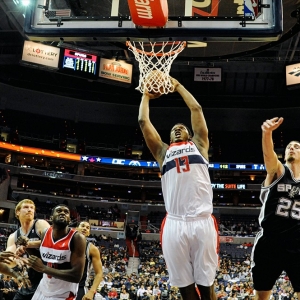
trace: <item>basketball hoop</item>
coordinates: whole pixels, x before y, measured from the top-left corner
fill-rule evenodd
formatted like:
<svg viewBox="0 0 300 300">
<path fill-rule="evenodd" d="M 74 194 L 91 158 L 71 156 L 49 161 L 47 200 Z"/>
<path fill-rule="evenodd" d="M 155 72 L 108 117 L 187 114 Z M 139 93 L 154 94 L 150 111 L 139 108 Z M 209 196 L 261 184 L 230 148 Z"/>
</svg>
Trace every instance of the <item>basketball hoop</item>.
<svg viewBox="0 0 300 300">
<path fill-rule="evenodd" d="M 173 62 L 178 55 L 183 51 L 186 46 L 186 42 L 182 41 L 164 42 L 133 42 L 127 41 L 126 44 L 128 48 L 134 55 L 139 64 L 139 69 L 140 73 L 139 80 L 139 85 L 136 89 L 143 93 L 145 89 L 152 93 L 156 93 L 167 94 L 174 91 L 174 87 L 170 79 L 169 73 Z"/>
</svg>

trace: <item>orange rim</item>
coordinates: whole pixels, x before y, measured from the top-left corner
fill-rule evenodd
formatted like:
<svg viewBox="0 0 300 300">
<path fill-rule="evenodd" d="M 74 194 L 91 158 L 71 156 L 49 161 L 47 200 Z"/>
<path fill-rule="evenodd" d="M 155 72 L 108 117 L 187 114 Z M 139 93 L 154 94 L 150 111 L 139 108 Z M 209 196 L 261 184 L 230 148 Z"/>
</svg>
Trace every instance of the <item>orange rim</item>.
<svg viewBox="0 0 300 300">
<path fill-rule="evenodd" d="M 159 56 L 157 57 L 166 56 L 172 56 L 176 54 L 176 53 L 180 53 L 186 46 L 186 42 L 179 41 L 169 42 L 164 42 L 166 43 L 159 42 L 155 43 L 155 46 L 171 45 L 176 44 L 180 44 L 181 42 L 181 45 L 176 49 L 175 50 L 164 53 L 149 52 L 139 49 L 132 45 L 130 41 L 126 41 L 126 46 L 130 48 L 137 53 L 149 56 Z M 148 43 L 143 43 L 146 44 Z"/>
</svg>

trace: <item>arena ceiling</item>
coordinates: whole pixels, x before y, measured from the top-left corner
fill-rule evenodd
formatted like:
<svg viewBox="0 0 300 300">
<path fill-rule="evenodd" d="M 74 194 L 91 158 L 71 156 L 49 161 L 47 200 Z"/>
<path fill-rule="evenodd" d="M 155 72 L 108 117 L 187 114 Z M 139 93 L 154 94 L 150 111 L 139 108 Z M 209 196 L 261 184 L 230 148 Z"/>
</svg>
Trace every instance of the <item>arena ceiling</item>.
<svg viewBox="0 0 300 300">
<path fill-rule="evenodd" d="M 285 66 L 300 61 L 299 33 L 300 29 L 297 17 L 297 0 L 284 0 L 283 33 L 279 41 L 265 42 L 229 42 L 213 41 L 205 48 L 197 48 L 185 49 L 174 62 L 170 73 L 192 92 L 205 109 L 205 114 L 210 132 L 214 133 L 214 150 L 221 158 L 226 157 L 232 161 L 261 161 L 260 144 L 260 125 L 263 119 L 277 115 L 287 117 L 283 125 L 285 132 L 284 139 L 278 130 L 277 145 L 281 148 L 291 139 L 298 135 L 299 111 L 299 89 L 287 90 L 285 79 Z M 17 0 L 2 0 L 0 4 L 0 108 L 20 112 L 12 116 L 20 129 L 21 121 L 27 124 L 32 123 L 31 129 L 42 127 L 41 116 L 34 125 L 35 114 L 54 118 L 73 120 L 85 139 L 88 132 L 94 136 L 94 126 L 85 127 L 81 124 L 89 123 L 100 123 L 104 124 L 96 135 L 97 139 L 120 143 L 130 135 L 136 136 L 138 106 L 141 95 L 135 88 L 138 84 L 139 70 L 133 56 L 119 41 L 86 41 L 74 40 L 67 43 L 80 47 L 93 49 L 107 57 L 117 57 L 131 61 L 134 65 L 133 84 L 126 88 L 121 86 L 85 80 L 52 72 L 30 68 L 20 65 L 23 44 L 26 37 L 23 32 L 23 11 L 15 9 Z M 173 121 L 189 122 L 189 115 L 178 108 L 185 106 L 175 93 L 167 96 L 171 101 L 155 101 L 152 120 L 160 126 L 159 130 L 165 130 L 166 141 Z M 193 77 L 194 67 L 222 67 L 222 81 L 218 83 L 194 82 Z M 45 121 L 48 125 L 47 132 L 53 132 L 52 123 Z M 170 106 L 169 110 L 159 110 L 160 106 Z M 26 112 L 30 115 L 24 115 L 22 120 L 22 112 Z M 46 93 L 48 94 L 35 93 L 30 90 Z M 225 131 L 238 133 L 224 134 Z M 60 95 L 55 98 L 50 94 Z M 273 112 L 265 111 L 273 108 Z M 16 87 L 24 89 L 19 91 Z M 124 104 L 129 106 L 124 108 Z M 182 118 L 178 119 L 179 114 Z"/>
<path fill-rule="evenodd" d="M 179 56 L 172 65 L 171 74 L 189 89 L 195 96 L 200 97 L 204 106 L 213 108 L 226 107 L 254 108 L 281 107 L 297 107 L 298 95 L 298 90 L 287 90 L 285 83 L 285 65 L 300 61 L 299 34 L 300 27 L 298 23 L 297 0 L 283 0 L 283 25 L 284 31 L 279 41 L 265 42 L 231 42 L 213 41 L 204 48 L 195 48 L 185 49 Z M 110 102 L 132 104 L 137 104 L 141 94 L 134 89 L 138 84 L 138 77 L 139 73 L 137 65 L 132 54 L 124 48 L 124 43 L 109 41 L 81 41 L 77 39 L 67 43 L 97 51 L 107 57 L 116 57 L 129 60 L 135 65 L 132 85 L 128 88 L 97 82 L 93 82 L 49 72 L 27 68 L 19 64 L 22 51 L 23 42 L 26 37 L 23 32 L 23 13 L 20 9 L 16 9 L 15 1 L 5 0 L 0 3 L 0 80 L 10 85 L 77 98 L 105 102 Z M 222 83 L 193 82 L 193 71 L 195 66 L 200 67 L 222 67 Z M 111 97 L 112 90 L 115 96 Z M 175 98 L 172 94 L 169 98 Z"/>
</svg>

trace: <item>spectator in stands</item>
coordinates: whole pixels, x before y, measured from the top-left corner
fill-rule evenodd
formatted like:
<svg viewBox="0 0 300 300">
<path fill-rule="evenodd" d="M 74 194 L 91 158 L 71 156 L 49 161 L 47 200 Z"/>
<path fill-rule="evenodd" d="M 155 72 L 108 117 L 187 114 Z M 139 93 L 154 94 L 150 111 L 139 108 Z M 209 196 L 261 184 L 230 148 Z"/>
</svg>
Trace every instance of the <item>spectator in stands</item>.
<svg viewBox="0 0 300 300">
<path fill-rule="evenodd" d="M 283 122 L 283 118 L 276 117 L 265 121 L 262 125 L 262 147 L 265 166 L 267 173 L 266 178 L 262 185 L 260 198 L 263 204 L 259 219 L 262 230 L 258 233 L 253 250 L 252 274 L 257 300 L 268 300 L 275 282 L 284 269 L 287 273 L 294 289 L 300 300 L 300 241 L 299 234 L 300 222 L 298 205 L 300 198 L 300 142 L 296 141 L 292 141 L 286 146 L 284 159 L 285 165 L 280 162 L 277 155 L 274 150 L 274 146 L 272 134 Z"/>
<path fill-rule="evenodd" d="M 50 227 L 49 223 L 47 221 L 39 219 L 34 219 L 35 209 L 35 205 L 33 201 L 29 199 L 24 199 L 18 203 L 15 208 L 15 217 L 19 220 L 20 224 L 20 228 L 9 236 L 6 250 L 9 251 L 15 252 L 21 255 L 34 255 L 40 258 L 40 253 L 38 249 L 40 245 L 41 240 L 41 236 L 44 231 Z M 16 293 L 13 300 L 22 300 L 20 299 L 30 300 L 33 296 L 33 295 L 39 284 L 43 274 L 38 272 L 31 268 L 28 268 L 27 272 L 32 285 L 27 288 L 24 284 Z M 10 267 L 17 267 L 16 264 L 11 264 Z"/>
<path fill-rule="evenodd" d="M 125 285 L 123 280 L 121 280 L 120 284 L 121 288 L 119 289 L 123 290 L 124 289 L 128 292 L 129 289 L 127 289 L 126 285 Z"/>
<path fill-rule="evenodd" d="M 142 295 L 143 297 L 144 292 L 146 292 L 144 285 L 141 285 L 139 289 L 137 291 L 137 295 L 138 299 L 141 299 Z"/>
<path fill-rule="evenodd" d="M 156 296 L 157 297 L 153 299 L 156 300 L 154 299 L 158 300 L 161 300 L 161 294 L 159 294 Z"/>
<path fill-rule="evenodd" d="M 245 291 L 247 294 L 248 295 L 253 295 L 253 287 L 251 286 L 250 285 L 251 278 L 249 276 L 248 281 L 249 282 L 244 282 L 244 287 Z"/>
<path fill-rule="evenodd" d="M 223 232 L 225 228 L 225 227 L 223 223 L 220 223 L 219 226 L 220 234 L 223 234 Z"/>
<path fill-rule="evenodd" d="M 111 300 L 117 300 L 118 298 L 118 294 L 115 288 L 113 286 L 110 291 L 108 293 L 108 299 Z"/>
<path fill-rule="evenodd" d="M 12 285 L 11 279 L 10 277 L 5 275 L 3 279 L 3 296 L 5 300 L 11 300 L 13 299 L 15 294 L 15 290 Z"/>
<path fill-rule="evenodd" d="M 230 280 L 231 278 L 227 271 L 226 270 L 223 274 L 223 280 L 226 282 Z"/>
<path fill-rule="evenodd" d="M 152 286 L 147 286 L 146 291 L 148 296 L 151 297 L 153 293 L 153 291 L 151 287 Z"/>
<path fill-rule="evenodd" d="M 226 293 L 229 294 L 232 290 L 231 284 L 228 282 L 225 288 Z"/>
<path fill-rule="evenodd" d="M 163 300 L 167 300 L 169 297 L 169 292 L 166 286 L 164 286 L 163 290 L 161 292 L 161 299 Z"/>
<path fill-rule="evenodd" d="M 107 286 L 107 284 L 104 284 L 100 290 L 100 295 L 106 299 L 107 300 L 108 300 L 108 294 L 109 290 Z"/>
<path fill-rule="evenodd" d="M 218 299 L 222 299 L 223 300 L 227 299 L 228 296 L 225 290 L 223 284 L 221 288 L 217 293 L 217 295 L 216 293 Z"/>
<path fill-rule="evenodd" d="M 235 291 L 233 294 L 232 292 L 232 296 L 231 300 L 238 300 L 237 294 Z M 226 299 L 228 300 L 228 298 Z"/>
<path fill-rule="evenodd" d="M 113 284 L 112 279 L 110 274 L 107 274 L 109 275 L 105 277 L 105 283 L 110 291 L 111 287 L 112 289 Z"/>
<path fill-rule="evenodd" d="M 169 300 L 177 300 L 178 298 L 176 292 L 173 290 L 170 291 Z"/>
<path fill-rule="evenodd" d="M 240 289 L 240 288 L 236 282 L 233 282 L 231 288 L 232 286 L 232 292 L 235 293 L 239 293 Z"/>
<path fill-rule="evenodd" d="M 127 289 L 121 289 L 120 298 L 121 299 L 129 299 L 129 293 L 125 290 Z"/>
<path fill-rule="evenodd" d="M 158 286 L 156 284 L 153 289 L 153 293 L 154 299 L 155 300 L 159 297 L 157 296 L 160 296 L 161 292 Z"/>
<path fill-rule="evenodd" d="M 273 288 L 271 294 L 270 299 L 277 299 L 277 294 L 278 296 L 277 292 L 277 289 L 275 288 Z"/>
<path fill-rule="evenodd" d="M 129 293 L 129 299 L 134 300 L 138 299 L 137 298 L 137 292 L 135 286 L 132 285 L 130 288 Z"/>
<path fill-rule="evenodd" d="M 231 283 L 236 283 L 240 281 L 239 276 L 238 278 L 238 274 L 234 273 L 232 273 L 231 278 L 229 281 Z"/>
<path fill-rule="evenodd" d="M 244 258 L 246 259 L 242 262 L 245 264 L 249 266 L 250 264 L 250 257 L 248 255 Z"/>
<path fill-rule="evenodd" d="M 85 258 L 85 266 L 83 275 L 79 283 L 79 287 L 77 295 L 75 300 L 82 300 L 93 299 L 99 285 L 102 280 L 103 274 L 102 268 L 102 264 L 100 258 L 100 253 L 97 247 L 93 243 L 88 241 L 86 245 Z M 81 233 L 87 238 L 90 234 L 90 223 L 83 221 L 78 224 L 77 230 Z M 93 281 L 91 285 L 89 284 L 88 280 L 91 270 L 92 266 L 94 273 Z"/>
<path fill-rule="evenodd" d="M 0 296 L 5 298 L 5 300 L 9 299 L 13 299 L 18 288 L 18 285 L 23 285 L 28 287 L 30 286 L 30 282 L 27 277 L 25 277 L 20 273 L 6 265 L 6 263 L 10 263 L 13 261 L 14 253 L 7 251 L 0 253 L 0 273 L 5 275 L 1 280 L 0 288 L 1 288 Z M 17 280 L 16 281 L 12 280 L 10 280 L 10 275 L 13 279 Z"/>
<path fill-rule="evenodd" d="M 146 291 L 145 291 L 141 297 L 140 299 L 143 300 L 150 300 L 150 298 Z"/>
<path fill-rule="evenodd" d="M 101 258 L 101 259 L 104 263 L 103 264 L 103 275 L 107 275 L 109 272 L 109 264 L 104 262 L 106 261 L 106 257 L 104 253 L 102 253 Z"/>
<path fill-rule="evenodd" d="M 161 96 L 149 93 L 145 90 L 140 104 L 138 120 L 147 145 L 160 167 L 162 175 L 162 187 L 167 215 L 162 230 L 162 244 L 164 256 L 167 264 L 171 284 L 179 287 L 183 300 L 195 300 L 200 298 L 195 288 L 195 282 L 200 290 L 202 300 L 211 300 L 216 298 L 213 287 L 214 280 L 218 263 L 218 256 L 216 252 L 218 242 L 216 227 L 216 222 L 212 216 L 212 206 L 213 194 L 208 169 L 208 154 L 209 146 L 208 131 L 202 108 L 193 96 L 174 78 L 170 78 L 175 91 L 179 93 L 190 110 L 192 127 L 194 136 L 184 124 L 177 124 L 171 129 L 170 138 L 170 146 L 162 141 L 160 136 L 149 119 L 149 100 Z"/>
<path fill-rule="evenodd" d="M 132 285 L 133 281 L 130 277 L 126 277 L 125 282 L 124 280 L 124 284 L 125 286 L 127 291 L 129 291 Z"/>
</svg>

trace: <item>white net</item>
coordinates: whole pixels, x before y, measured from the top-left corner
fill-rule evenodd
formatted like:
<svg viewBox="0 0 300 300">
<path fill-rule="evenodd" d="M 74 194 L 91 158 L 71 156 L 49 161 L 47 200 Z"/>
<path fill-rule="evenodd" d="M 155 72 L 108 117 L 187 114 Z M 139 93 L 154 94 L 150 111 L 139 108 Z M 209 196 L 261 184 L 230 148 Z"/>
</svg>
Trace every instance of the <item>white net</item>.
<svg viewBox="0 0 300 300">
<path fill-rule="evenodd" d="M 174 87 L 170 79 L 169 75 L 172 63 L 176 58 L 181 51 L 185 48 L 186 42 L 180 42 L 176 41 L 172 42 L 150 42 L 146 43 L 140 42 L 133 42 L 127 42 L 127 45 L 134 55 L 139 64 L 139 69 L 140 73 L 139 80 L 139 85 L 136 89 L 143 93 L 145 88 L 149 92 L 154 93 L 167 94 L 174 91 Z"/>
</svg>

